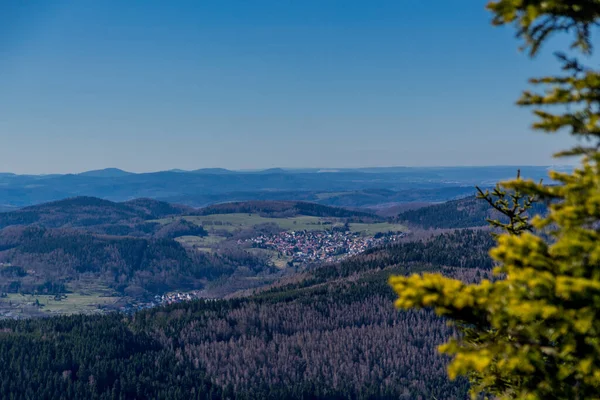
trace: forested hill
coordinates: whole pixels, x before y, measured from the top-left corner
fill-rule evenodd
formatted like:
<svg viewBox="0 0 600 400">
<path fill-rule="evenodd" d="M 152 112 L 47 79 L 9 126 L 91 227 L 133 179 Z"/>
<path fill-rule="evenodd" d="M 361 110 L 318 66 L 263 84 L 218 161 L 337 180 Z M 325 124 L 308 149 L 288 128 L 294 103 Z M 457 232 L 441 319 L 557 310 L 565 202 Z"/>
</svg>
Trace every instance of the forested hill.
<svg viewBox="0 0 600 400">
<path fill-rule="evenodd" d="M 270 270 L 264 259 L 243 250 L 231 250 L 217 254 L 188 251 L 176 241 L 169 238 L 167 234 L 160 238 L 142 238 L 99 235 L 64 229 L 48 229 L 34 226 L 28 227 L 15 226 L 0 230 L 0 293 L 40 293 L 55 294 L 68 292 L 67 287 L 80 287 L 79 281 L 92 280 L 95 288 L 103 288 L 110 293 L 116 293 L 136 298 L 163 293 L 170 290 L 189 290 L 202 288 L 207 279 L 215 279 L 225 275 L 230 275 L 241 266 L 247 271 L 260 272 Z"/>
<path fill-rule="evenodd" d="M 218 204 L 206 207 L 201 209 L 194 214 L 199 215 L 229 214 L 236 213 L 255 213 L 267 217 L 292 217 L 300 215 L 320 217 L 343 218 L 362 218 L 372 220 L 382 220 L 382 218 L 368 212 L 350 210 L 337 207 L 326 206 L 314 203 L 294 201 L 244 201 Z"/>
<path fill-rule="evenodd" d="M 388 275 L 443 270 L 447 274 L 470 282 L 489 273 L 489 263 L 479 269 L 477 257 L 486 255 L 490 242 L 483 231 L 471 233 L 460 231 L 425 240 L 379 249 L 328 267 L 306 272 L 293 281 L 243 299 L 189 302 L 143 311 L 129 318 L 121 315 L 60 317 L 44 320 L 0 321 L 0 398 L 51 398 L 58 393 L 66 399 L 112 398 L 145 399 L 276 399 L 467 399 L 467 380 L 449 381 L 446 375 L 446 360 L 436 352 L 436 346 L 453 333 L 444 321 L 425 311 L 398 312 L 393 306 L 394 295 L 387 284 Z M 447 250 L 446 259 L 436 255 Z"/>
<path fill-rule="evenodd" d="M 97 225 L 114 224 L 137 223 L 146 220 L 192 212 L 192 208 L 167 203 L 149 199 L 138 199 L 121 203 L 113 202 L 93 197 L 77 197 L 46 203 L 0 214 L 0 229 L 12 225 L 24 225 L 37 224 L 48 228 L 65 227 L 87 227 Z"/>
<path fill-rule="evenodd" d="M 434 228 L 448 229 L 478 227 L 487 226 L 487 218 L 503 218 L 499 214 L 492 209 L 488 203 L 483 200 L 478 199 L 474 196 L 470 196 L 462 199 L 454 200 L 443 203 L 420 208 L 403 212 L 395 218 L 399 221 L 410 225 L 427 229 Z M 529 213 L 531 215 L 540 214 L 546 212 L 546 208 L 543 204 L 535 203 Z"/>
</svg>

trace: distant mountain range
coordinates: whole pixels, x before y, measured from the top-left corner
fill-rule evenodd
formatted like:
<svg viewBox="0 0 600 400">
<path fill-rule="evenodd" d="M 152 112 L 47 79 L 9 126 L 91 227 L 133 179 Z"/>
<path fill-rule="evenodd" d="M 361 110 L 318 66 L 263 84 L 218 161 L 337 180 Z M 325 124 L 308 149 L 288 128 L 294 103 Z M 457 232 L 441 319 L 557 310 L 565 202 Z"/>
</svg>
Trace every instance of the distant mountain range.
<svg viewBox="0 0 600 400">
<path fill-rule="evenodd" d="M 256 200 L 294 200 L 309 201 L 327 205 L 350 207 L 361 207 L 415 201 L 436 202 L 448 200 L 472 194 L 474 185 L 491 186 L 498 181 L 514 177 L 518 168 L 524 177 L 536 180 L 543 178 L 547 181 L 548 167 L 532 166 L 492 166 L 488 167 L 399 167 L 343 169 L 287 169 L 275 168 L 257 171 L 235 171 L 219 168 L 208 168 L 191 171 L 176 170 L 147 173 L 134 173 L 112 168 L 84 172 L 77 174 L 19 175 L 8 173 L 0 173 L 0 211 L 78 196 L 91 196 L 119 202 L 142 197 L 199 207 L 221 202 Z"/>
<path fill-rule="evenodd" d="M 408 167 L 404 166 L 384 167 L 338 168 L 279 168 L 235 170 L 223 168 L 202 168 L 193 170 L 175 169 L 165 171 L 149 172 L 153 173 L 166 172 L 187 173 L 212 174 L 261 174 L 284 173 L 337 173 L 344 172 L 367 173 L 419 173 L 426 172 L 458 174 L 485 173 L 497 173 L 503 171 L 507 171 L 514 174 L 517 169 L 530 170 L 541 170 L 546 171 L 550 169 L 562 171 L 566 170 L 569 171 L 573 168 L 567 165 L 558 165 L 554 166 L 478 166 L 470 167 L 466 166 L 448 167 Z M 140 174 L 138 173 L 130 172 L 117 168 L 103 168 L 105 169 L 91 170 L 76 174 L 82 176 L 105 177 L 118 177 L 127 175 Z M 15 176 L 20 174 L 7 172 L 0 173 L 0 177 L 5 176 Z M 43 176 L 55 176 L 59 174 L 42 175 Z"/>
</svg>

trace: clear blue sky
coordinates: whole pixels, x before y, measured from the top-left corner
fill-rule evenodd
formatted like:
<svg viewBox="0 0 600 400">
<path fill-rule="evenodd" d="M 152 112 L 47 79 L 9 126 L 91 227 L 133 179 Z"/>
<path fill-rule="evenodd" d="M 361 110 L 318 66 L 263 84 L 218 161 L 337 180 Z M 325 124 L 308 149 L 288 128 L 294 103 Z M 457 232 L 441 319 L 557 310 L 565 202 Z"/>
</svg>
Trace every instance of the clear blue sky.
<svg viewBox="0 0 600 400">
<path fill-rule="evenodd" d="M 3 1 L 0 6 L 0 170 L 22 173 L 74 172 L 114 166 L 132 171 L 151 171 L 175 168 L 190 169 L 206 167 L 244 168 L 534 164 L 552 164 L 551 153 L 569 143 L 563 136 L 550 137 L 528 130 L 532 119 L 529 112 L 513 105 L 527 78 L 554 69 L 549 48 L 533 62 L 517 50 L 518 44 L 509 28 L 493 28 L 483 0 L 411 0 L 326 0 L 66 1 Z"/>
</svg>

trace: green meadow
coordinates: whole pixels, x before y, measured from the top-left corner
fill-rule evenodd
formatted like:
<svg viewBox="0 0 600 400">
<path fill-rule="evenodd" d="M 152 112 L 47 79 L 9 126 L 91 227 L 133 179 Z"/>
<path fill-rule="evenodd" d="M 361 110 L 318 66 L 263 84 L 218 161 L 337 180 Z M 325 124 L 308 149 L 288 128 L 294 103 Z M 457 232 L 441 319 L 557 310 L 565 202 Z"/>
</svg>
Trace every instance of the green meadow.
<svg viewBox="0 0 600 400">
<path fill-rule="evenodd" d="M 227 231 L 232 232 L 253 227 L 253 226 L 270 223 L 278 225 L 281 229 L 289 231 L 300 230 L 311 230 L 316 231 L 329 229 L 333 226 L 342 224 L 342 221 L 330 218 L 323 218 L 311 216 L 301 216 L 286 218 L 280 218 L 264 217 L 257 214 L 235 213 L 231 214 L 221 214 L 202 216 L 187 216 L 183 218 L 189 221 L 202 226 L 210 233 L 221 231 Z M 350 223 L 350 229 L 354 232 L 358 232 L 370 235 L 382 232 L 407 230 L 404 225 L 385 222 L 379 223 Z M 170 218 L 155 221 L 163 224 L 174 221 Z"/>
<path fill-rule="evenodd" d="M 68 293 L 60 300 L 55 300 L 54 295 L 31 295 L 27 294 L 23 295 L 15 293 L 10 293 L 4 298 L 0 298 L 0 307 L 5 311 L 9 310 L 17 313 L 21 310 L 27 308 L 36 307 L 38 311 L 52 315 L 64 315 L 77 313 L 88 314 L 101 312 L 100 307 L 115 305 L 119 299 L 118 297 L 106 297 L 95 294 L 85 295 L 86 294 Z"/>
</svg>

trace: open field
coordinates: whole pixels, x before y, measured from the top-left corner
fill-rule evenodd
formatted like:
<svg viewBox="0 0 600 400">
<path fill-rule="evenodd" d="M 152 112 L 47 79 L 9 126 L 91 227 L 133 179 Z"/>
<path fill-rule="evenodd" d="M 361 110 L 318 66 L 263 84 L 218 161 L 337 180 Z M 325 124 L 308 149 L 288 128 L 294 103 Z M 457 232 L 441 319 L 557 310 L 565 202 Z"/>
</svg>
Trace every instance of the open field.
<svg viewBox="0 0 600 400">
<path fill-rule="evenodd" d="M 263 217 L 257 214 L 247 214 L 238 213 L 234 214 L 226 214 L 202 216 L 196 216 L 184 217 L 189 221 L 201 225 L 210 232 L 212 230 L 227 230 L 234 231 L 240 229 L 249 228 L 256 225 L 271 223 L 278 225 L 281 229 L 288 230 L 322 230 L 329 225 L 322 226 L 323 219 L 317 217 L 307 216 L 301 216 L 289 218 L 277 218 Z"/>
<path fill-rule="evenodd" d="M 210 235 L 202 237 L 198 236 L 182 236 L 175 239 L 178 242 L 185 246 L 194 248 L 201 251 L 213 251 L 213 246 L 225 240 L 225 237 L 219 236 L 212 234 L 208 234 Z"/>
<path fill-rule="evenodd" d="M 257 225 L 269 223 L 276 224 L 282 229 L 290 231 L 294 231 L 304 230 L 313 231 L 326 230 L 337 224 L 341 224 L 341 220 L 329 218 L 322 218 L 311 216 L 302 216 L 287 218 L 279 218 L 263 217 L 257 214 L 233 213 L 235 214 L 219 214 L 203 216 L 188 216 L 183 218 L 189 221 L 202 226 L 209 232 L 216 232 L 220 230 L 234 231 L 251 227 Z M 398 231 L 406 230 L 406 227 L 402 225 L 384 222 L 380 223 L 350 223 L 350 229 L 354 232 L 363 232 L 366 234 L 374 234 L 379 232 Z M 153 221 L 165 224 L 174 220 L 166 217 L 165 219 Z"/>
<path fill-rule="evenodd" d="M 285 230 L 323 230 L 332 225 L 323 225 L 325 219 L 311 216 L 302 216 L 287 218 L 279 218 L 263 217 L 257 214 L 234 213 L 232 214 L 219 214 L 203 216 L 188 216 L 182 217 L 186 220 L 202 226 L 209 232 L 220 231 L 218 230 L 234 231 L 262 224 L 271 223 L 275 224 Z M 174 218 L 166 218 L 152 221 L 164 224 L 174 221 Z"/>
<path fill-rule="evenodd" d="M 369 223 L 371 224 L 363 223 L 353 223 L 349 224 L 351 232 L 357 232 L 362 233 L 368 235 L 379 233 L 383 233 L 393 231 L 393 232 L 402 231 L 407 231 L 407 229 L 404 225 L 385 222 L 380 223 Z"/>
<path fill-rule="evenodd" d="M 3 298 L 0 298 L 0 315 L 10 313 L 18 315 L 23 310 L 36 308 L 39 312 L 50 315 L 59 315 L 79 313 L 88 314 L 96 313 L 101 311 L 99 307 L 115 305 L 119 298 L 117 297 L 104 297 L 96 295 L 85 295 L 70 293 L 66 295 L 67 297 L 59 301 L 55 300 L 53 295 L 24 295 L 12 293 Z M 37 300 L 39 306 L 35 305 Z"/>
<path fill-rule="evenodd" d="M 345 194 L 352 193 L 350 192 L 323 192 L 321 193 L 317 193 L 316 195 L 317 199 L 322 200 L 328 199 L 334 197 L 341 196 Z"/>
</svg>

